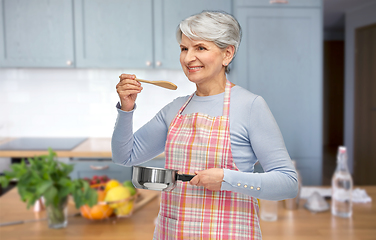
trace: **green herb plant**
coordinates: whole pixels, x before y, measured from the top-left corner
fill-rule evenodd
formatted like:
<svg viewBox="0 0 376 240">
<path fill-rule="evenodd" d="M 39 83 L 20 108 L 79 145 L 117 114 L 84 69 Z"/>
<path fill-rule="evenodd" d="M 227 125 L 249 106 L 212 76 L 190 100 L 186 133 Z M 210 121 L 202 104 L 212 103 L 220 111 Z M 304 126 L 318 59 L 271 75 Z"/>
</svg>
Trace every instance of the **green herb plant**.
<svg viewBox="0 0 376 240">
<path fill-rule="evenodd" d="M 0 183 L 3 188 L 8 186 L 11 180 L 17 180 L 17 188 L 22 201 L 27 203 L 28 210 L 39 198 L 44 197 L 46 207 L 54 207 L 59 208 L 69 195 L 72 195 L 77 209 L 86 204 L 93 207 L 97 202 L 97 193 L 95 189 L 90 188 L 89 183 L 81 179 L 72 180 L 69 175 L 73 170 L 73 165 L 66 164 L 55 160 L 56 154 L 52 149 L 49 149 L 49 154 L 28 159 L 29 165 L 23 159 L 20 164 L 11 164 L 11 171 L 5 171 L 4 176 L 0 176 Z"/>
</svg>

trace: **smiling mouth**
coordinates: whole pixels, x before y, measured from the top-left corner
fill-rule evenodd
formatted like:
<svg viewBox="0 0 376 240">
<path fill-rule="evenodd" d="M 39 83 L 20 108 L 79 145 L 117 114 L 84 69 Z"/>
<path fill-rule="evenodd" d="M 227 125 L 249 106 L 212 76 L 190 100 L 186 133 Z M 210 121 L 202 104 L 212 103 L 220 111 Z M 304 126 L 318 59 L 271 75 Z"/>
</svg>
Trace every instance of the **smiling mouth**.
<svg viewBox="0 0 376 240">
<path fill-rule="evenodd" d="M 191 72 L 192 72 L 200 70 L 200 69 L 204 67 L 200 66 L 196 66 L 194 67 L 187 67 L 190 73 Z"/>
</svg>

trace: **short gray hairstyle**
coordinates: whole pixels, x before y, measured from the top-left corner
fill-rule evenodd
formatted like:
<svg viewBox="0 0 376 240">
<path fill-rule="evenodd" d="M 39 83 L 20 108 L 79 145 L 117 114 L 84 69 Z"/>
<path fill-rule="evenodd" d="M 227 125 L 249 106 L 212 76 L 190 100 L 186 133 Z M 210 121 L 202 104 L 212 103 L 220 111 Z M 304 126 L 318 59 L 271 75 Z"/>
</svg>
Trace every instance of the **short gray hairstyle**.
<svg viewBox="0 0 376 240">
<path fill-rule="evenodd" d="M 181 43 L 182 38 L 182 34 L 193 40 L 201 40 L 210 41 L 216 44 L 220 49 L 225 49 L 228 45 L 233 45 L 235 49 L 234 56 L 235 56 L 241 41 L 242 34 L 240 25 L 236 19 L 228 13 L 215 11 L 204 11 L 200 13 L 192 16 L 191 16 L 180 22 L 179 26 L 178 26 L 176 35 L 178 43 Z"/>
</svg>

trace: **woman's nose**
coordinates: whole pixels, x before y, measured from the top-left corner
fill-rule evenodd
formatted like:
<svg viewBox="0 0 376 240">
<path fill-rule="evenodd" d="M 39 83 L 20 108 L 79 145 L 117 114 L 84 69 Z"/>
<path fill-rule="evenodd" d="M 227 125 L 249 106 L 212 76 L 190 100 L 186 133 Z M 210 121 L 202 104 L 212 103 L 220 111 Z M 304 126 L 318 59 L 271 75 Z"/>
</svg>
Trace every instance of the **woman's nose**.
<svg viewBox="0 0 376 240">
<path fill-rule="evenodd" d="M 186 53 L 184 60 L 184 61 L 186 64 L 191 62 L 195 60 L 196 58 L 196 57 L 193 51 L 189 50 L 187 50 Z"/>
</svg>

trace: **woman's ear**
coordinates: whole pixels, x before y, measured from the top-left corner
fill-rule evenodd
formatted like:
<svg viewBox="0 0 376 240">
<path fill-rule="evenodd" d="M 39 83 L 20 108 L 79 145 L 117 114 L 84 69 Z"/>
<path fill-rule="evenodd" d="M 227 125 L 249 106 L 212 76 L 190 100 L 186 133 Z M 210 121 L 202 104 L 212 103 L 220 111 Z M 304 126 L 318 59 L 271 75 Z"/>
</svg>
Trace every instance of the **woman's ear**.
<svg viewBox="0 0 376 240">
<path fill-rule="evenodd" d="M 229 45 L 229 47 L 228 45 L 224 51 L 224 55 L 223 64 L 224 66 L 228 66 L 229 64 L 232 60 L 234 56 L 235 51 L 235 47 L 233 45 Z"/>
</svg>

